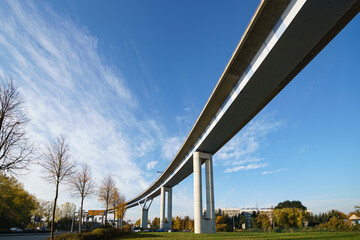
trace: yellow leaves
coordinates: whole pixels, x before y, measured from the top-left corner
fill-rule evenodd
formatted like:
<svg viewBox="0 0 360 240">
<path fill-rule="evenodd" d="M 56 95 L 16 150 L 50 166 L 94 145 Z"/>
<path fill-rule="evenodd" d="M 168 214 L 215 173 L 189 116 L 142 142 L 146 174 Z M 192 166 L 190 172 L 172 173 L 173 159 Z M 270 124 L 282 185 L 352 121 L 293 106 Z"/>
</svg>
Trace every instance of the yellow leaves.
<svg viewBox="0 0 360 240">
<path fill-rule="evenodd" d="M 173 228 L 175 229 L 182 230 L 184 223 L 183 225 L 183 220 L 177 216 L 174 221 L 174 226 Z"/>
<path fill-rule="evenodd" d="M 10 223 L 11 222 L 6 220 L 11 217 L 12 221 L 12 224 L 21 224 L 21 222 L 28 222 L 31 216 L 31 212 L 35 209 L 36 205 L 36 201 L 34 196 L 30 194 L 24 189 L 23 185 L 18 182 L 15 178 L 5 176 L 0 172 L 0 215 L 3 220 Z"/>
<path fill-rule="evenodd" d="M 267 214 L 263 213 L 260 213 L 257 217 L 256 219 L 257 223 L 260 223 L 262 228 L 265 229 L 270 227 L 270 220 Z"/>
<path fill-rule="evenodd" d="M 118 188 L 117 190 L 116 186 L 111 194 L 111 202 L 113 207 L 116 211 L 116 217 L 119 219 L 123 219 L 125 215 L 126 208 L 126 204 L 125 197 L 119 193 Z"/>
<path fill-rule="evenodd" d="M 291 227 L 295 226 L 302 227 L 305 220 L 305 212 L 297 208 L 283 208 L 281 209 L 275 209 L 274 212 L 274 216 L 276 224 L 283 227 Z"/>
<path fill-rule="evenodd" d="M 226 217 L 221 215 L 220 216 L 216 216 L 215 220 L 216 224 L 223 224 L 227 222 L 226 219 Z"/>
</svg>

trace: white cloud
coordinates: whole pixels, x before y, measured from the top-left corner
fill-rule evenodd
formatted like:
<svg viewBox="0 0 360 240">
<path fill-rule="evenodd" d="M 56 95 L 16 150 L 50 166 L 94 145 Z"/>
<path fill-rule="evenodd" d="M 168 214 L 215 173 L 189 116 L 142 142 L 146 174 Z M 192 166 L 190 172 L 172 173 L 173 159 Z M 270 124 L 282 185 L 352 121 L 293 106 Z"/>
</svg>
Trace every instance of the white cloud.
<svg viewBox="0 0 360 240">
<path fill-rule="evenodd" d="M 263 162 L 267 159 L 257 157 L 261 145 L 266 141 L 266 136 L 270 133 L 277 130 L 281 126 L 282 122 L 273 120 L 269 114 L 265 114 L 252 121 L 244 128 L 232 139 L 218 152 L 214 158 L 214 164 L 216 165 L 220 164 L 224 166 L 236 166 L 225 169 L 225 173 L 238 172 L 236 171 L 245 170 L 256 169 L 265 167 L 269 165 L 269 163 Z M 264 163 L 257 163 L 262 162 Z"/>
<path fill-rule="evenodd" d="M 162 145 L 162 157 L 167 160 L 172 160 L 175 156 L 175 155 L 180 148 L 182 144 L 182 140 L 178 137 L 174 137 L 166 139 L 165 139 Z"/>
<path fill-rule="evenodd" d="M 231 162 L 231 165 L 239 165 L 247 163 L 250 163 L 262 161 L 264 159 L 254 158 L 248 158 L 246 159 L 238 161 L 235 161 Z"/>
<path fill-rule="evenodd" d="M 259 149 L 261 141 L 271 132 L 275 131 L 281 126 L 281 122 L 271 120 L 268 116 L 264 116 L 252 121 L 222 148 L 217 154 L 216 161 L 225 161 L 241 159 L 247 157 L 255 152 Z"/>
<path fill-rule="evenodd" d="M 281 169 L 270 171 L 265 171 L 261 174 L 265 175 L 268 174 L 272 174 L 286 171 L 288 170 L 286 169 L 279 168 Z"/>
<path fill-rule="evenodd" d="M 147 163 L 146 170 L 149 170 L 147 171 L 154 169 L 158 162 L 159 161 L 151 161 Z"/>
<path fill-rule="evenodd" d="M 150 183 L 144 176 L 144 171 L 139 163 L 139 157 L 156 150 L 161 151 L 167 156 L 172 155 L 161 149 L 161 144 L 154 140 L 159 137 L 166 139 L 163 129 L 157 121 L 146 116 L 138 102 L 136 97 L 127 86 L 126 81 L 122 76 L 120 69 L 110 67 L 99 51 L 96 37 L 92 36 L 86 28 L 77 26 L 69 19 L 58 15 L 46 6 L 38 7 L 35 2 L 0 1 L 0 28 L 1 74 L 13 74 L 26 103 L 26 108 L 31 120 L 28 127 L 31 138 L 42 145 L 46 144 L 51 139 L 61 134 L 66 134 L 74 159 L 87 162 L 91 166 L 97 181 L 110 172 L 116 179 L 119 189 L 129 198 L 143 191 Z M 45 184 L 41 178 L 42 172 L 37 166 L 33 166 L 31 173 L 24 180 L 27 189 L 41 198 L 48 199 L 52 198 L 52 186 Z M 170 140 L 170 146 L 177 147 L 176 139 Z M 60 198 L 67 199 L 66 188 Z M 97 204 L 94 199 L 91 204 Z"/>
<path fill-rule="evenodd" d="M 223 172 L 228 173 L 236 172 L 242 170 L 249 170 L 261 168 L 268 166 L 268 164 L 267 163 L 263 163 L 259 164 L 258 164 L 253 163 L 249 164 L 245 166 L 244 165 L 242 166 L 237 166 L 232 168 L 228 168 Z"/>
</svg>

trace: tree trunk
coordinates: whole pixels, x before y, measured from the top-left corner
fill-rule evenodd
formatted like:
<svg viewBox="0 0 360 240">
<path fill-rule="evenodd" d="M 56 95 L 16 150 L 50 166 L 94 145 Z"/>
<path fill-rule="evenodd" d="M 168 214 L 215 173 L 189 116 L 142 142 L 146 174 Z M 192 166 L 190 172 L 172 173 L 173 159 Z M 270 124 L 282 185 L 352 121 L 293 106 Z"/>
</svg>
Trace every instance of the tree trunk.
<svg viewBox="0 0 360 240">
<path fill-rule="evenodd" d="M 79 231 L 77 232 L 82 233 L 82 226 L 83 212 L 83 202 L 84 198 L 82 196 L 81 203 L 80 213 L 79 222 Z"/>
<path fill-rule="evenodd" d="M 116 210 L 114 206 L 114 222 L 113 222 L 115 226 L 116 220 Z"/>
<path fill-rule="evenodd" d="M 52 218 L 51 231 L 51 238 L 49 239 L 53 240 L 54 238 L 54 224 L 55 220 L 56 206 L 57 202 L 58 194 L 59 181 L 57 181 L 56 186 L 56 193 L 54 201 L 53 210 Z"/>
<path fill-rule="evenodd" d="M 108 202 L 106 205 L 105 218 L 105 227 L 107 224 L 107 218 L 108 206 Z"/>
</svg>

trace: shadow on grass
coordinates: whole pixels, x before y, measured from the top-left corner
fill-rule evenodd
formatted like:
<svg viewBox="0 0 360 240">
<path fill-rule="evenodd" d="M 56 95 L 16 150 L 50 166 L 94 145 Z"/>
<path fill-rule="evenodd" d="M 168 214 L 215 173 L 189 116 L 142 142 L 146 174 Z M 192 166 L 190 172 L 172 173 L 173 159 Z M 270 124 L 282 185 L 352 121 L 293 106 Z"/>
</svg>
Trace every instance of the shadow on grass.
<svg viewBox="0 0 360 240">
<path fill-rule="evenodd" d="M 149 239 L 156 238 L 168 238 L 168 236 L 164 234 L 165 235 L 162 235 L 154 233 L 130 233 L 132 234 L 128 234 L 121 237 L 113 238 L 116 239 L 134 239 L 151 238 Z"/>
<path fill-rule="evenodd" d="M 289 233 L 273 233 L 267 234 L 262 233 L 258 234 L 253 234 L 245 235 L 241 236 L 240 234 L 235 238 L 232 239 L 266 239 L 264 240 L 270 239 L 293 240 L 304 239 L 308 240 L 315 239 L 346 239 L 351 240 L 360 239 L 360 235 L 358 235 L 355 233 L 338 233 L 340 234 L 332 233 L 322 233 L 324 234 L 316 233 L 311 233 L 307 234 L 303 233 L 297 233 L 293 234 Z"/>
<path fill-rule="evenodd" d="M 195 240 L 200 239 L 237 239 L 250 240 L 248 239 L 256 240 L 260 240 L 264 239 L 266 240 L 275 239 L 279 239 L 284 240 L 291 239 L 295 240 L 304 239 L 308 240 L 315 239 L 340 239 L 353 240 L 360 239 L 360 235 L 356 235 L 355 233 L 342 233 L 338 234 L 332 233 L 322 233 L 324 234 L 316 233 L 311 233 L 307 234 L 303 233 L 297 233 L 293 234 L 287 233 L 233 233 L 227 232 L 229 233 L 205 234 L 201 234 L 199 235 L 191 233 L 134 233 L 126 235 L 116 238 L 112 238 L 113 240 L 130 239 L 168 239 L 179 240 L 185 239 L 189 240 L 191 239 Z"/>
</svg>

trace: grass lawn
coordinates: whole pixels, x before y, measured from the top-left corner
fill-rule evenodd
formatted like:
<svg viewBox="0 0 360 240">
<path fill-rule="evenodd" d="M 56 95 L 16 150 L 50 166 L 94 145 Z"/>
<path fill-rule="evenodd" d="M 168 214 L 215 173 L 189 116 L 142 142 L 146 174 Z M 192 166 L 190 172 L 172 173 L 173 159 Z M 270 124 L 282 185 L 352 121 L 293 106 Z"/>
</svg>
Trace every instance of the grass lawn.
<svg viewBox="0 0 360 240">
<path fill-rule="evenodd" d="M 331 232 L 326 232 L 318 233 L 320 232 L 308 233 L 227 233 L 205 234 L 183 233 L 184 232 L 170 233 L 153 232 L 155 233 L 148 232 L 150 233 L 134 233 L 124 236 L 120 238 L 114 238 L 111 240 L 136 239 L 176 239 L 180 240 L 185 239 L 232 239 L 249 239 L 253 240 L 260 239 L 306 239 L 347 239 L 351 240 L 354 239 L 360 240 L 360 232 L 358 235 L 354 232 L 335 233 Z"/>
</svg>

